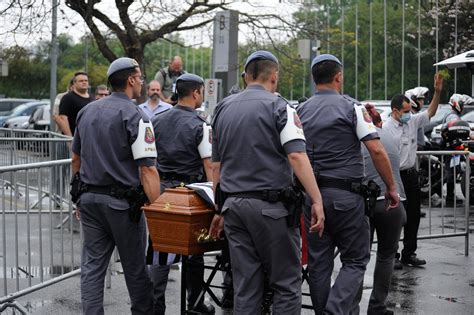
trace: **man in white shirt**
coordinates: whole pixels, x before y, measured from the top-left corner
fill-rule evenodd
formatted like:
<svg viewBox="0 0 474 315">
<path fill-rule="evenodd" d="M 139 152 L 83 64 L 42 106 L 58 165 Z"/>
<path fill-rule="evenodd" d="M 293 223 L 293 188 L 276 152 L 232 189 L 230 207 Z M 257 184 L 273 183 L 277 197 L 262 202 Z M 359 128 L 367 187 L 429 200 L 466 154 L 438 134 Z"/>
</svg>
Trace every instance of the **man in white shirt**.
<svg viewBox="0 0 474 315">
<path fill-rule="evenodd" d="M 400 146 L 400 173 L 406 195 L 405 207 L 407 214 L 407 219 L 404 229 L 404 247 L 401 254 L 401 261 L 403 264 L 416 266 L 427 264 L 425 260 L 417 258 L 416 254 L 417 244 L 417 236 L 420 220 L 420 195 L 419 176 L 417 170 L 415 169 L 417 145 L 417 130 L 428 124 L 430 120 L 435 114 L 438 108 L 441 93 L 443 86 L 443 78 L 436 73 L 434 81 L 434 94 L 431 103 L 426 111 L 416 114 L 412 114 L 410 101 L 405 95 L 396 95 L 392 98 L 391 105 L 392 111 L 391 118 L 383 125 L 383 129 L 392 135 L 393 139 L 397 139 Z M 399 262 L 396 262 L 395 269 L 401 269 Z"/>
<path fill-rule="evenodd" d="M 156 115 L 173 107 L 169 104 L 161 100 L 161 87 L 159 82 L 155 80 L 151 80 L 148 85 L 147 94 L 149 98 L 145 103 L 138 105 L 150 119 L 150 120 Z"/>
</svg>

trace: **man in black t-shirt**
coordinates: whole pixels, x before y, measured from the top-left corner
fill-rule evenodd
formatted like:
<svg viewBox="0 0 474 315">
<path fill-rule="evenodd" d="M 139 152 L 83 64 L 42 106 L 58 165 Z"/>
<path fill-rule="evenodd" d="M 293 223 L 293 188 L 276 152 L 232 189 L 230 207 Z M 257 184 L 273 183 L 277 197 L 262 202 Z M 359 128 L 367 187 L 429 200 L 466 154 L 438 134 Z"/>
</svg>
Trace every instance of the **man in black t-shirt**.
<svg viewBox="0 0 474 315">
<path fill-rule="evenodd" d="M 92 96 L 89 95 L 88 90 L 89 85 L 87 72 L 76 72 L 73 78 L 73 90 L 64 95 L 59 106 L 59 114 L 57 121 L 58 126 L 62 133 L 69 136 L 73 136 L 76 125 L 76 120 L 78 112 L 87 104 L 94 100 Z"/>
</svg>

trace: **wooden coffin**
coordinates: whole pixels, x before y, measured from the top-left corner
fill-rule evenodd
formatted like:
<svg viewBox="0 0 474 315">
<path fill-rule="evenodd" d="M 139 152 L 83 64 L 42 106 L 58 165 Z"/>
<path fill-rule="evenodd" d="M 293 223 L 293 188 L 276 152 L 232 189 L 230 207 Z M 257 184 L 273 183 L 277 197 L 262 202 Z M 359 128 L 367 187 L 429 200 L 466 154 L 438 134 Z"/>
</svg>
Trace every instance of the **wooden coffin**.
<svg viewBox="0 0 474 315">
<path fill-rule="evenodd" d="M 192 190 L 185 187 L 167 188 L 165 191 L 153 204 L 143 207 L 146 217 L 149 231 L 155 251 L 174 253 L 185 255 L 201 254 L 209 251 L 220 250 L 223 242 L 210 240 L 206 237 L 214 214 L 214 210 L 208 208 L 205 202 Z"/>
</svg>

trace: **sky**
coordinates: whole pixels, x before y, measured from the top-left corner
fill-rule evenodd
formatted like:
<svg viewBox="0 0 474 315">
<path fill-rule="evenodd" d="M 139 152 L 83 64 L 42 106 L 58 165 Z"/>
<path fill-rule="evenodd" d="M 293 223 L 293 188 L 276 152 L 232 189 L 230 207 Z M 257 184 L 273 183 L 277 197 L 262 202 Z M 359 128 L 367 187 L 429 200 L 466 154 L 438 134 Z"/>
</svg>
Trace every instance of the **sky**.
<svg viewBox="0 0 474 315">
<path fill-rule="evenodd" d="M 40 40 L 51 40 L 51 35 L 52 21 L 51 12 L 52 0 L 18 0 L 25 4 L 22 13 L 24 17 L 22 22 L 18 25 L 19 17 L 19 9 L 6 11 L 8 12 L 4 14 L 0 14 L 0 47 L 4 48 L 15 45 L 26 47 L 32 46 Z M 291 14 L 297 10 L 300 6 L 302 1 L 292 0 L 271 0 L 261 1 L 249 0 L 247 1 L 232 1 L 231 8 L 244 12 L 253 13 L 274 13 L 287 20 L 291 19 Z M 64 0 L 59 0 L 58 21 L 58 34 L 63 33 L 67 34 L 72 37 L 75 42 L 78 42 L 80 38 L 90 32 L 80 16 L 64 4 Z M 212 26 L 210 23 L 208 26 L 197 30 L 182 32 L 180 34 L 189 46 L 210 46 L 212 39 Z M 115 8 L 115 0 L 104 0 L 96 6 L 101 11 L 106 12 L 109 17 L 114 20 L 118 19 L 118 14 Z M 239 25 L 239 42 L 244 42 L 249 32 L 245 25 Z M 9 1 L 0 1 L 0 12 L 5 9 Z M 186 5 L 186 1 L 180 0 L 174 0 L 173 4 Z M 129 11 L 134 11 L 141 1 L 137 1 L 136 5 L 131 7 Z M 150 23 L 161 24 L 150 19 Z M 25 5 L 29 3 L 33 4 L 29 8 Z M 277 36 L 283 36 L 283 34 L 277 34 Z M 221 0 L 210 0 L 211 2 Z M 29 31 L 34 28 L 34 32 Z M 15 32 L 11 31 L 16 28 Z M 163 19 L 167 19 L 164 15 Z"/>
</svg>

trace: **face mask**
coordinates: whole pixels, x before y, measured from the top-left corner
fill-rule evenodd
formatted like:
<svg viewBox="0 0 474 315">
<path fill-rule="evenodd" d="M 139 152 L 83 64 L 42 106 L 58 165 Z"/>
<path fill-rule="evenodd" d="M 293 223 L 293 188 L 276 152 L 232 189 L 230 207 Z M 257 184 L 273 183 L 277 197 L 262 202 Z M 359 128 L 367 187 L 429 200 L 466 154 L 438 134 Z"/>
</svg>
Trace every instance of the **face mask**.
<svg viewBox="0 0 474 315">
<path fill-rule="evenodd" d="M 408 124 L 406 123 L 410 120 L 411 116 L 411 113 L 409 112 L 407 113 L 405 113 L 400 116 L 400 122 L 404 124 Z"/>
</svg>

